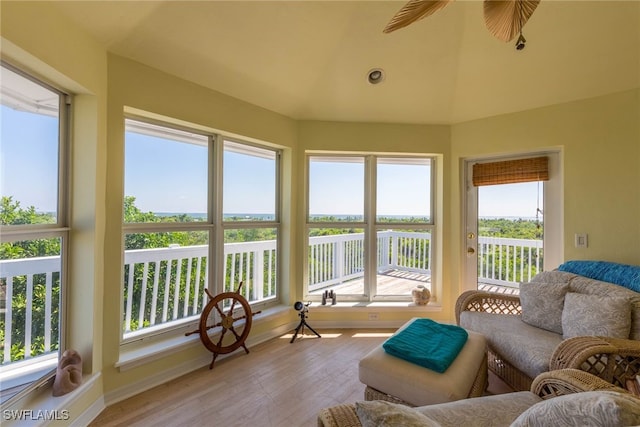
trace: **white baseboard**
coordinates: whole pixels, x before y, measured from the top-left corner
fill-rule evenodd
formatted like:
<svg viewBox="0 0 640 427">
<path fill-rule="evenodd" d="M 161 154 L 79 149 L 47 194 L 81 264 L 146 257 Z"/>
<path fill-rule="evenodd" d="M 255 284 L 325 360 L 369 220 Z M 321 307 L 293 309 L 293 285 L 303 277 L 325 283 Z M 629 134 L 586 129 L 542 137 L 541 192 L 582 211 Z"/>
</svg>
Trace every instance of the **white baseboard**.
<svg viewBox="0 0 640 427">
<path fill-rule="evenodd" d="M 84 427 L 90 424 L 90 422 L 96 418 L 106 407 L 104 396 L 101 396 L 91 405 L 78 417 L 70 424 L 70 427 Z"/>
</svg>

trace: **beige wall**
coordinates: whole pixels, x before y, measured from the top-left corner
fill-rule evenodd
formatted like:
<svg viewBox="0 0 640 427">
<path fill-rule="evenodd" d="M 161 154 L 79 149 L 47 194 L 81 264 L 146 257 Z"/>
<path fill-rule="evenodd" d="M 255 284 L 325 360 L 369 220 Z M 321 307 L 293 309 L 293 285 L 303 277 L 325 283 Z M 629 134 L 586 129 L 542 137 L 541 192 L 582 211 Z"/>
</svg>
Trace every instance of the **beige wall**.
<svg viewBox="0 0 640 427">
<path fill-rule="evenodd" d="M 579 259 L 607 260 L 640 265 L 640 135 L 640 89 L 596 98 L 454 125 L 451 129 L 452 141 L 452 156 L 449 188 L 453 226 L 451 252 L 453 280 L 459 283 L 460 279 L 455 277 L 463 269 L 461 225 L 461 164 L 463 159 L 495 154 L 513 153 L 551 148 L 561 148 L 563 153 L 564 205 L 564 260 Z M 589 233 L 589 248 L 574 248 L 574 233 Z"/>
<path fill-rule="evenodd" d="M 73 146 L 71 153 L 70 189 L 72 199 L 70 224 L 71 228 L 70 267 L 70 284 L 67 296 L 67 316 L 64 320 L 67 340 L 66 347 L 78 349 L 83 356 L 84 373 L 95 377 L 91 387 L 85 388 L 83 394 L 66 407 L 75 418 L 102 396 L 103 390 L 100 374 L 103 366 L 102 351 L 102 309 L 105 264 L 104 251 L 106 171 L 107 158 L 106 154 L 107 56 L 103 48 L 72 25 L 67 23 L 49 3 L 37 4 L 26 2 L 1 2 L 1 57 L 75 96 L 72 128 Z M 26 409 L 37 409 L 27 402 Z"/>
<path fill-rule="evenodd" d="M 122 266 L 121 224 L 123 188 L 123 120 L 125 107 L 147 111 L 209 129 L 272 143 L 284 149 L 283 216 L 284 304 L 289 304 L 302 296 L 302 247 L 304 240 L 304 150 L 338 150 L 435 154 L 441 159 L 439 214 L 441 250 L 441 279 L 445 290 L 442 310 L 429 312 L 433 318 L 451 321 L 453 317 L 452 306 L 460 287 L 461 252 L 461 218 L 460 163 L 462 158 L 556 147 L 563 148 L 565 259 L 601 259 L 640 264 L 640 119 L 640 90 L 450 126 L 350 123 L 299 122 L 110 54 L 45 3 L 2 2 L 2 56 L 76 94 L 72 179 L 73 213 L 72 217 L 73 239 L 68 328 L 71 346 L 81 349 L 87 363 L 85 373 L 102 374 L 102 380 L 70 409 L 74 418 L 102 396 L 124 388 L 134 388 L 147 377 L 199 359 L 204 349 L 192 347 L 122 373 L 114 367 L 119 351 Z M 261 334 L 296 321 L 295 313 L 288 313 L 255 325 L 252 333 Z M 352 310 L 342 314 L 318 312 L 317 320 L 363 321 L 367 313 Z M 400 321 L 414 314 L 402 309 L 382 312 L 381 320 Z M 573 249 L 573 233 L 589 232 L 589 249 Z"/>
<path fill-rule="evenodd" d="M 110 184 L 107 189 L 107 237 L 105 243 L 105 264 L 115 267 L 105 270 L 105 281 L 115 285 L 106 289 L 104 307 L 104 375 L 105 391 L 109 392 L 136 382 L 185 362 L 202 356 L 204 348 L 193 347 L 122 373 L 114 367 L 119 357 L 120 333 L 120 284 L 122 280 L 122 256 L 123 250 L 121 234 L 123 196 L 124 156 L 124 119 L 125 109 L 146 112 L 207 130 L 232 135 L 237 135 L 278 146 L 283 149 L 284 193 L 291 194 L 293 169 L 292 152 L 296 145 L 297 129 L 295 121 L 280 115 L 212 91 L 118 56 L 109 55 L 108 98 L 109 111 L 107 180 Z M 283 228 L 283 246 L 282 259 L 287 259 L 294 244 L 290 229 L 292 222 L 291 202 L 287 202 L 283 214 L 286 224 Z M 254 323 L 252 334 L 261 334 L 291 320 L 291 315 L 279 316 L 268 321 Z M 295 264 L 285 262 L 281 278 L 284 283 L 290 283 L 290 277 L 295 274 Z"/>
</svg>

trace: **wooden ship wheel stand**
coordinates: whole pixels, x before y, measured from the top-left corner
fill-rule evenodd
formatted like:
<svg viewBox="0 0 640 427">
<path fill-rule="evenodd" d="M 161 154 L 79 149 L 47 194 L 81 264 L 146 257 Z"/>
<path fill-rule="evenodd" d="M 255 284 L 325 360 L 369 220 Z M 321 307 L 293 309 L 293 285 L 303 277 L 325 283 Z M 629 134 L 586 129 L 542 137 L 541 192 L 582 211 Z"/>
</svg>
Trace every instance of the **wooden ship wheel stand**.
<svg viewBox="0 0 640 427">
<path fill-rule="evenodd" d="M 184 334 L 187 336 L 198 332 L 203 345 L 213 353 L 213 359 L 208 369 L 212 369 L 218 354 L 225 354 L 230 353 L 241 347 L 242 347 L 248 355 L 249 351 L 245 344 L 245 340 L 249 335 L 252 323 L 252 317 L 260 312 L 252 313 L 250 305 L 247 301 L 240 293 L 243 283 L 242 281 L 235 292 L 224 292 L 217 295 L 212 295 L 206 287 L 204 290 L 210 299 L 202 311 L 199 324 L 199 329 Z M 221 327 L 221 331 L 217 342 L 212 342 L 212 336 L 209 335 L 209 330 L 217 327 Z M 234 317 L 237 303 L 241 306 L 243 313 L 240 317 Z M 241 332 L 234 326 L 234 322 L 244 319 Z M 216 313 L 218 314 L 221 320 L 215 323 Z M 230 307 L 226 313 L 224 311 L 225 306 Z M 226 334 L 231 331 L 231 335 Z M 226 342 L 223 342 L 227 336 Z"/>
</svg>

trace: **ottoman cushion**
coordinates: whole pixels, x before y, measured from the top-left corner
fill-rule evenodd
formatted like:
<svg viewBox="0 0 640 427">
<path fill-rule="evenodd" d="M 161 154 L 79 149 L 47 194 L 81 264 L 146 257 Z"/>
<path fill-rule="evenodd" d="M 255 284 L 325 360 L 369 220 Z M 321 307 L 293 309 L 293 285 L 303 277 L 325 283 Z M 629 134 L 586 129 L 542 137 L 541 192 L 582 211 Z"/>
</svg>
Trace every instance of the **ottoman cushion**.
<svg viewBox="0 0 640 427">
<path fill-rule="evenodd" d="M 379 391 L 396 397 L 412 405 L 419 406 L 447 402 L 467 398 L 483 361 L 486 350 L 486 342 L 484 336 L 472 331 L 468 331 L 467 341 L 455 360 L 444 373 L 438 373 L 410 362 L 388 354 L 384 350 L 381 344 L 359 361 L 359 378 L 362 383 Z M 398 332 L 410 324 L 414 319 L 402 327 Z"/>
</svg>

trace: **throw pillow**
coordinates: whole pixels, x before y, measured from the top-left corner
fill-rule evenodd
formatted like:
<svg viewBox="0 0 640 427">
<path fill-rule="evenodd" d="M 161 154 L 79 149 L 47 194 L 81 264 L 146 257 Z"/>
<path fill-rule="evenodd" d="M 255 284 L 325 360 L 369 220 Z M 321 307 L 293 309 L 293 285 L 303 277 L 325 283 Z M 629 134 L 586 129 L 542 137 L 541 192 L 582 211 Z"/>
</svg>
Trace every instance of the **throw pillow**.
<svg viewBox="0 0 640 427">
<path fill-rule="evenodd" d="M 399 426 L 408 427 L 440 427 L 440 424 L 411 408 L 406 406 L 384 401 L 364 401 L 355 403 L 357 415 L 363 427 L 395 427 Z"/>
<path fill-rule="evenodd" d="M 562 325 L 562 315 L 564 304 L 564 299 L 569 287 L 568 283 L 529 283 L 520 283 L 520 297 L 522 312 L 522 320 L 530 325 L 560 334 L 563 334 Z"/>
<path fill-rule="evenodd" d="M 538 403 L 532 406 L 524 412 L 512 423 L 510 427 L 544 427 L 548 426 L 585 427 L 618 426 L 631 426 L 640 424 L 640 400 L 634 398 L 628 394 L 610 391 L 590 391 L 555 397 Z"/>
<path fill-rule="evenodd" d="M 631 303 L 627 298 L 611 297 L 573 293 L 566 293 L 562 319 L 563 339 L 579 336 L 604 336 L 616 338 L 629 338 L 631 323 Z"/>
</svg>

